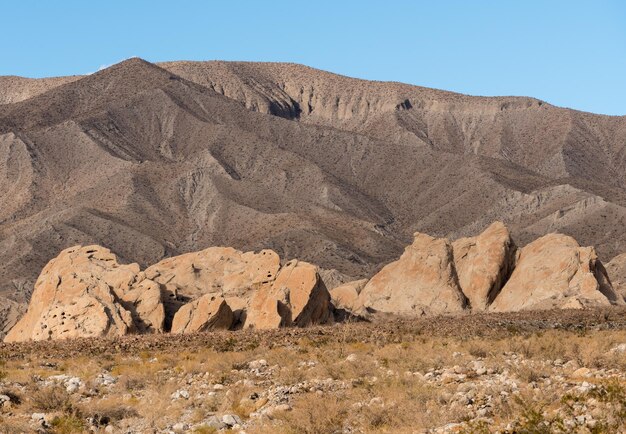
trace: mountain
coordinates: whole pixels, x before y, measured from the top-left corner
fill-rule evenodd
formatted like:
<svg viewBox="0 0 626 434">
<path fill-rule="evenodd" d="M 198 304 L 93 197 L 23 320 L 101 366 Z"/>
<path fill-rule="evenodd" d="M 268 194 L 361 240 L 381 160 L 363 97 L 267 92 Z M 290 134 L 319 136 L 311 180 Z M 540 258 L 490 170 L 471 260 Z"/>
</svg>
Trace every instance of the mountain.
<svg viewBox="0 0 626 434">
<path fill-rule="evenodd" d="M 82 76 L 56 77 L 39 79 L 35 79 L 13 76 L 0 76 L 0 104 L 6 104 L 18 102 L 32 97 L 49 90 L 62 84 L 78 80 Z"/>
<path fill-rule="evenodd" d="M 0 76 L 0 295 L 24 303 L 41 268 L 62 249 L 77 244 L 100 244 L 112 250 L 124 262 L 137 262 L 143 267 L 167 257 L 216 245 L 231 246 L 244 251 L 270 248 L 286 259 L 297 257 L 354 278 L 369 277 L 385 264 L 398 257 L 416 230 L 453 239 L 482 231 L 495 219 L 507 223 L 517 246 L 554 230 L 572 236 L 584 245 L 594 245 L 605 262 L 626 249 L 626 117 L 603 116 L 555 107 L 536 99 L 516 97 L 476 97 L 396 83 L 363 81 L 292 64 L 231 62 L 173 62 L 152 64 L 135 57 L 88 76 L 36 80 Z"/>
</svg>

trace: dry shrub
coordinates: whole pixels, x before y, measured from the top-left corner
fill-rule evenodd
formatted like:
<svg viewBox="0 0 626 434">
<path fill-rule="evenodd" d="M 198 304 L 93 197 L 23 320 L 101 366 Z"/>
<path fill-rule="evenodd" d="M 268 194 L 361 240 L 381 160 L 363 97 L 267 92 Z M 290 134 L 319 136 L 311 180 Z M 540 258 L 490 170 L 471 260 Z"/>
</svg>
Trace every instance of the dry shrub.
<svg viewBox="0 0 626 434">
<path fill-rule="evenodd" d="M 21 434 L 29 432 L 32 430 L 27 424 L 18 422 L 10 421 L 5 421 L 0 418 L 0 432 L 4 434 Z"/>
<path fill-rule="evenodd" d="M 473 343 L 469 346 L 468 352 L 472 357 L 477 358 L 485 358 L 489 355 L 487 351 L 482 345 Z"/>
<path fill-rule="evenodd" d="M 83 419 L 74 415 L 64 415 L 55 417 L 51 422 L 52 432 L 54 434 L 67 434 L 84 433 L 86 428 L 85 423 Z"/>
<path fill-rule="evenodd" d="M 202 425 L 193 428 L 192 433 L 197 434 L 213 434 L 217 432 L 217 430 L 215 427 L 211 427 L 207 425 Z"/>
<path fill-rule="evenodd" d="M 349 402 L 336 396 L 330 396 L 323 399 L 313 399 L 309 396 L 302 396 L 294 404 L 292 411 L 285 412 L 277 417 L 282 421 L 283 432 L 291 434 L 335 434 L 343 431 L 344 422 L 350 413 Z"/>
<path fill-rule="evenodd" d="M 111 422 L 119 421 L 125 419 L 139 416 L 139 413 L 131 406 L 123 404 L 114 398 L 109 398 L 111 399 L 96 401 L 80 407 L 80 412 L 84 417 L 92 419 L 102 425 L 106 425 Z"/>
<path fill-rule="evenodd" d="M 51 412 L 58 411 L 65 412 L 72 409 L 73 405 L 70 396 L 65 389 L 59 386 L 54 386 L 36 390 L 31 397 L 31 406 L 36 410 L 43 412 Z"/>
</svg>

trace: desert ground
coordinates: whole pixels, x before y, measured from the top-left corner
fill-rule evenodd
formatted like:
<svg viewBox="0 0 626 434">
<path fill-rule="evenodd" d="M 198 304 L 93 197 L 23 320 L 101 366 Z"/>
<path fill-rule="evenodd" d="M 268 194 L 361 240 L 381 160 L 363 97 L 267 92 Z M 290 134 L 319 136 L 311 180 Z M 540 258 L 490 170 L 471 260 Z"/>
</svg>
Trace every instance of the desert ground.
<svg viewBox="0 0 626 434">
<path fill-rule="evenodd" d="M 221 331 L 183 335 L 150 335 L 0 345 L 1 432 L 78 433 L 82 432 L 199 433 L 229 432 L 248 433 L 448 433 L 549 433 L 556 432 L 603 433 L 623 432 L 626 428 L 626 308 L 467 315 L 417 319 L 390 317 L 375 321 L 261 331 Z"/>
</svg>

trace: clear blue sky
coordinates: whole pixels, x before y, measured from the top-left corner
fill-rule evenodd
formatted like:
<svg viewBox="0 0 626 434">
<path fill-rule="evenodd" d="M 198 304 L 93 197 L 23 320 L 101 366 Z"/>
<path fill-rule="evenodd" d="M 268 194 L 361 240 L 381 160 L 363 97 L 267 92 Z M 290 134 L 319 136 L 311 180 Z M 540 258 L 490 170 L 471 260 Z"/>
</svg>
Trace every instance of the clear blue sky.
<svg viewBox="0 0 626 434">
<path fill-rule="evenodd" d="M 578 0 L 420 1 L 232 1 L 121 1 L 109 0 L 57 1 L 5 0 L 0 4 L 1 24 L 0 75 L 17 75 L 37 77 L 88 73 L 131 56 L 138 56 L 150 61 L 210 59 L 296 62 L 346 75 L 370 79 L 398 81 L 477 95 L 518 95 L 533 96 L 557 105 L 605 114 L 626 115 L 626 1 Z"/>
</svg>

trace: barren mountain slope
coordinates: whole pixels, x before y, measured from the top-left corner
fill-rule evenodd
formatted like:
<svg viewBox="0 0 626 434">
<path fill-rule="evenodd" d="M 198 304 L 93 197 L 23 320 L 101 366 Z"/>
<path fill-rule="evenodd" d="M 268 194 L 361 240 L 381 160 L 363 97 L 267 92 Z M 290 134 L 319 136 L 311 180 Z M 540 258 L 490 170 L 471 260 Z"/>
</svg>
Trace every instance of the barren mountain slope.
<svg viewBox="0 0 626 434">
<path fill-rule="evenodd" d="M 28 289 L 44 264 L 63 248 L 80 243 L 105 245 L 125 260 L 147 266 L 165 256 L 199 250 L 212 245 L 227 245 L 243 250 L 273 248 L 284 258 L 296 257 L 356 277 L 369 277 L 378 267 L 398 257 L 415 230 L 453 238 L 478 232 L 497 218 L 507 222 L 518 245 L 552 230 L 574 235 L 582 245 L 595 245 L 604 259 L 626 250 L 624 172 L 625 119 L 574 112 L 524 98 L 478 98 L 393 83 L 376 83 L 346 78 L 296 65 L 211 62 L 162 64 L 167 70 L 136 58 L 89 76 L 57 86 L 28 99 L 0 107 L 0 292 L 15 298 L 28 298 Z"/>
<path fill-rule="evenodd" d="M 6 104 L 18 102 L 40 94 L 60 85 L 78 80 L 82 76 L 55 77 L 49 78 L 35 79 L 13 76 L 0 76 L 0 104 Z"/>
<path fill-rule="evenodd" d="M 295 64 L 236 62 L 168 62 L 160 65 L 180 76 L 211 88 L 243 103 L 247 108 L 315 124 L 322 124 L 386 139 L 429 146 L 434 149 L 463 154 L 477 154 L 507 160 L 552 178 L 581 177 L 621 187 L 626 186 L 626 118 L 602 116 L 555 107 L 536 99 L 520 97 L 475 97 L 392 82 L 374 82 L 345 77 Z"/>
</svg>

